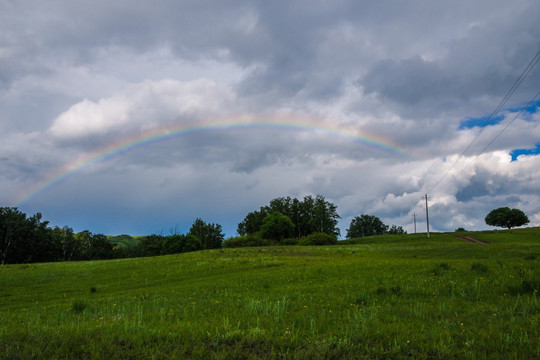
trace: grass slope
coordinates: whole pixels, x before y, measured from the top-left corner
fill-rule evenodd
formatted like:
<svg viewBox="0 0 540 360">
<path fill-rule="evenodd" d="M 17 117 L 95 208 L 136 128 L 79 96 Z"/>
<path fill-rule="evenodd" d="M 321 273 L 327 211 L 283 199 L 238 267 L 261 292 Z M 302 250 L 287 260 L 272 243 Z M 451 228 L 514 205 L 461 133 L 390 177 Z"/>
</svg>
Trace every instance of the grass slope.
<svg viewBox="0 0 540 360">
<path fill-rule="evenodd" d="M 361 239 L 360 244 L 322 247 L 278 247 L 217 250 L 151 258 L 4 266 L 0 267 L 0 359 L 54 358 L 59 359 L 165 359 L 174 358 L 303 359 L 352 358 L 477 359 L 528 359 L 540 357 L 540 306 L 538 291 L 540 284 L 540 228 L 470 234 L 490 244 L 471 244 L 446 234 L 392 236 Z"/>
<path fill-rule="evenodd" d="M 141 239 L 145 238 L 147 236 L 137 236 L 133 237 L 129 235 L 121 235 L 115 236 L 111 235 L 107 236 L 108 241 L 112 243 L 114 245 L 121 248 L 122 247 L 133 247 L 137 245 Z"/>
</svg>

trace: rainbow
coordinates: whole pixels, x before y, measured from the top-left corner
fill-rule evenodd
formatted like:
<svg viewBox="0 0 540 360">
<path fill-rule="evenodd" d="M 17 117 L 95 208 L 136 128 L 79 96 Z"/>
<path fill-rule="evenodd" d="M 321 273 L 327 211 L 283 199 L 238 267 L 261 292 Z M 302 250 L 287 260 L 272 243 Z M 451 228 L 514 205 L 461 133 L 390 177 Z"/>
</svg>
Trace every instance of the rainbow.
<svg viewBox="0 0 540 360">
<path fill-rule="evenodd" d="M 21 195 L 15 206 L 21 206 L 30 200 L 47 191 L 83 170 L 93 165 L 122 155 L 133 150 L 170 139 L 193 134 L 214 131 L 230 131 L 242 129 L 270 129 L 314 132 L 329 136 L 336 137 L 359 143 L 397 157 L 404 157 L 410 159 L 418 159 L 411 153 L 406 151 L 395 143 L 376 134 L 327 121 L 297 118 L 291 119 L 265 119 L 261 120 L 256 117 L 246 116 L 233 119 L 207 120 L 196 123 L 176 125 L 154 129 L 130 137 L 124 138 L 88 153 L 48 174 L 45 178 L 35 184 Z"/>
</svg>

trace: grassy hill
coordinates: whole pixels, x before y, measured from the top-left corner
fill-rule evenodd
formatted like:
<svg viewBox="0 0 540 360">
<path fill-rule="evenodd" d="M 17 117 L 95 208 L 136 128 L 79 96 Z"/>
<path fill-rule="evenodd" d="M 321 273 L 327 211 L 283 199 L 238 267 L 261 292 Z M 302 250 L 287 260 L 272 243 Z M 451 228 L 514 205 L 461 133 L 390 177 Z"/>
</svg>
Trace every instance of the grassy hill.
<svg viewBox="0 0 540 360">
<path fill-rule="evenodd" d="M 119 235 L 115 236 L 111 235 L 107 236 L 108 241 L 112 243 L 114 245 L 121 248 L 122 247 L 133 247 L 137 245 L 140 240 L 146 237 L 147 236 L 137 236 L 133 237 L 129 235 L 123 234 L 124 235 Z"/>
<path fill-rule="evenodd" d="M 470 358 L 525 359 L 540 358 L 540 228 L 466 233 L 488 244 L 468 242 L 449 234 L 391 236 L 364 238 L 342 245 L 322 247 L 276 247 L 225 249 L 151 258 L 4 266 L 0 267 L 0 359 L 64 358 L 69 359 L 124 359 L 215 358 L 321 359 L 336 358 L 455 359 Z"/>
</svg>

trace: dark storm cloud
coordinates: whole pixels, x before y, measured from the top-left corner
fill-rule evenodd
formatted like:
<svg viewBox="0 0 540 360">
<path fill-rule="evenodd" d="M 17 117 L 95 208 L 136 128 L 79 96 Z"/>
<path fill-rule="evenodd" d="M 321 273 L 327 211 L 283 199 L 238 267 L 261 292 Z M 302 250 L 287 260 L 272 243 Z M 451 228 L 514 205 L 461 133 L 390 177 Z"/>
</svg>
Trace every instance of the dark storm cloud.
<svg viewBox="0 0 540 360">
<path fill-rule="evenodd" d="M 538 6 L 531 4 L 513 10 L 514 19 L 500 15 L 496 20 L 486 21 L 471 25 L 465 33 L 447 46 L 447 50 L 431 59 L 422 58 L 419 54 L 404 58 L 392 57 L 375 62 L 368 71 L 358 82 L 365 92 L 379 95 L 382 99 L 389 100 L 397 104 L 431 116 L 436 116 L 443 112 L 462 111 L 475 102 L 482 106 L 481 98 L 501 99 L 526 67 L 537 51 L 540 29 L 536 24 L 540 11 Z M 535 69 L 524 83 L 520 91 L 513 100 L 519 102 L 529 99 L 536 91 L 536 85 L 540 79 L 540 70 Z M 492 108 L 483 108 L 485 113 Z M 486 105 L 495 107 L 491 102 Z"/>
</svg>

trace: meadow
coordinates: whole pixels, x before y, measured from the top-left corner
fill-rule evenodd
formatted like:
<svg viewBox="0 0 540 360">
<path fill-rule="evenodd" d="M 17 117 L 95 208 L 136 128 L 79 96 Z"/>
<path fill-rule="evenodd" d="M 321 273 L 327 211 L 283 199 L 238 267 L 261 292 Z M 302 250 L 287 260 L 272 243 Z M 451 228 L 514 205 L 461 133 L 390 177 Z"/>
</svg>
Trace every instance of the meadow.
<svg viewBox="0 0 540 360">
<path fill-rule="evenodd" d="M 0 359 L 159 359 L 182 358 L 209 359 L 540 359 L 540 228 L 468 233 L 488 244 L 469 243 L 449 234 L 390 235 L 359 239 L 341 245 L 316 247 L 298 246 L 222 249 L 147 258 L 0 266 Z"/>
</svg>

